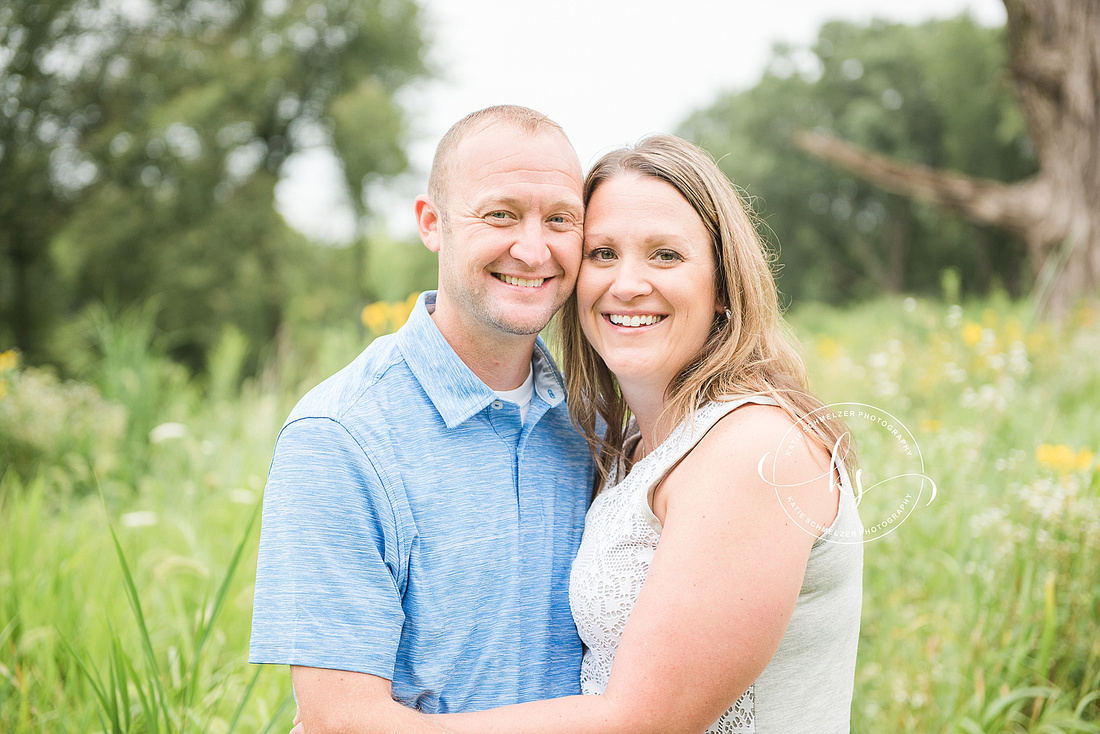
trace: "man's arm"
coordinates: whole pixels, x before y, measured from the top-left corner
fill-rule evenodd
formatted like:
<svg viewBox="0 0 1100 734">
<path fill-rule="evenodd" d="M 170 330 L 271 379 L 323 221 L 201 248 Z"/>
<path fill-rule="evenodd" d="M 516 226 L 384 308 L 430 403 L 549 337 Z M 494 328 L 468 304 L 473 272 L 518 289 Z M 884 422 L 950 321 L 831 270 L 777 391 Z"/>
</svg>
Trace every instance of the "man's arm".
<svg viewBox="0 0 1100 734">
<path fill-rule="evenodd" d="M 391 679 L 404 616 L 401 605 L 399 569 L 406 566 L 398 532 L 399 519 L 380 478 L 360 446 L 342 425 L 328 418 L 302 418 L 287 424 L 279 437 L 266 488 L 258 565 L 250 660 L 257 663 L 290 664 L 301 714 L 311 732 L 441 732 L 440 726 L 427 724 L 419 714 L 391 700 Z M 352 727 L 349 722 L 360 719 L 363 724 Z"/>
<path fill-rule="evenodd" d="M 317 668 L 292 666 L 292 677 L 299 708 L 300 723 L 292 730 L 292 734 L 326 734 L 330 733 L 353 734 L 437 734 L 451 731 L 391 698 L 391 681 L 368 674 Z"/>
</svg>

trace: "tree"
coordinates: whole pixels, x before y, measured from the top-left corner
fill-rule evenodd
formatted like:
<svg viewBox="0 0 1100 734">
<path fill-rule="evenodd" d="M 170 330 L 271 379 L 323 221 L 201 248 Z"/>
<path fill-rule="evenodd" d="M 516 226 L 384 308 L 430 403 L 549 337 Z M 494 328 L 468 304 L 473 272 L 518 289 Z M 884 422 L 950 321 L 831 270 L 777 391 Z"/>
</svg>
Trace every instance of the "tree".
<svg viewBox="0 0 1100 734">
<path fill-rule="evenodd" d="M 362 180 L 394 175 L 404 169 L 404 117 L 394 97 L 404 85 L 425 73 L 417 6 L 410 0 L 148 0 L 131 3 L 108 0 L 15 0 L 0 11 L 0 88 L 7 92 L 0 108 L 0 293 L 0 341 L 14 343 L 39 360 L 48 356 L 51 322 L 106 297 L 121 307 L 157 298 L 160 327 L 171 334 L 176 354 L 198 365 L 223 324 L 232 323 L 255 341 L 274 335 L 290 282 L 310 254 L 305 242 L 282 222 L 274 210 L 274 187 L 287 156 L 308 145 L 331 145 L 345 165 L 355 201 L 362 201 Z"/>
<path fill-rule="evenodd" d="M 1097 295 L 1100 284 L 1100 4 L 1094 0 L 1005 0 L 1010 73 L 1039 159 L 1038 174 L 1012 184 L 904 162 L 821 132 L 802 132 L 796 137 L 801 148 L 886 189 L 923 200 L 1020 236 L 1026 241 L 1036 275 L 1049 274 L 1049 291 L 1040 295 L 1051 314 L 1061 314 L 1078 298 Z"/>
<path fill-rule="evenodd" d="M 1012 291 L 1019 290 L 1025 255 L 1023 245 L 1009 236 L 979 227 L 871 185 L 810 158 L 794 144 L 791 133 L 799 129 L 831 129 L 867 147 L 936 166 L 950 166 L 976 174 L 1012 180 L 1031 174 L 1035 166 L 1023 121 L 1002 71 L 1004 62 L 1003 30 L 980 27 L 967 16 L 912 26 L 875 21 L 865 26 L 837 21 L 824 25 L 811 49 L 776 46 L 768 69 L 754 88 L 720 97 L 712 106 L 689 117 L 680 130 L 712 152 L 729 177 L 752 196 L 765 225 L 764 233 L 780 251 L 780 286 L 788 296 L 804 299 L 846 300 L 883 292 L 938 292 L 944 269 L 958 270 L 969 290 L 982 292 L 998 281 Z"/>
</svg>

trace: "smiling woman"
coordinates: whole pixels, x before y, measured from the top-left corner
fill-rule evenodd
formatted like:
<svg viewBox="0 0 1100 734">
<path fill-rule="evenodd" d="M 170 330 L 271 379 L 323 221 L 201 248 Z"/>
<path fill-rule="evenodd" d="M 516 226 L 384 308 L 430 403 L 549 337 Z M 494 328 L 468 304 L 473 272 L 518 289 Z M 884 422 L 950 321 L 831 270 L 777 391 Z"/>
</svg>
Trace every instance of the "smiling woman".
<svg viewBox="0 0 1100 734">
<path fill-rule="evenodd" d="M 715 281 L 716 263 L 708 232 L 693 208 L 673 186 L 656 178 L 628 173 L 609 180 L 592 194 L 588 204 L 583 267 L 577 285 L 577 307 L 581 325 L 588 340 L 620 382 L 631 386 L 634 395 L 624 395 L 628 403 L 652 394 L 657 400 L 682 366 L 699 353 L 707 339 L 716 315 L 724 310 L 717 300 Z"/>
</svg>

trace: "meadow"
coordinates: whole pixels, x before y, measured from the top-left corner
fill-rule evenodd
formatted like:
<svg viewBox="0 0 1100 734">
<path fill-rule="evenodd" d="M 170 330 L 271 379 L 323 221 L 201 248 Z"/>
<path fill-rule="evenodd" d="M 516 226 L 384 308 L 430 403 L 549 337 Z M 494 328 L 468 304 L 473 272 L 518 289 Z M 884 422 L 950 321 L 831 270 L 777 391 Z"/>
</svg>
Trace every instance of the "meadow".
<svg viewBox="0 0 1100 734">
<path fill-rule="evenodd" d="M 347 327 L 286 337 L 270 351 L 258 376 L 245 378 L 246 340 L 230 330 L 223 335 L 205 375 L 197 379 L 167 359 L 147 314 L 94 315 L 82 326 L 89 347 L 76 381 L 61 381 L 47 370 L 24 366 L 15 351 L 0 355 L 0 732 L 282 732 L 289 729 L 293 708 L 287 670 L 246 663 L 260 500 L 273 442 L 285 416 L 303 391 L 351 359 L 371 338 L 400 324 L 409 304 L 374 304 Z M 852 732 L 1011 733 L 1100 732 L 1100 313 L 1082 306 L 1057 325 L 1036 319 L 1031 304 L 996 298 L 953 305 L 914 299 L 881 299 L 843 310 L 814 305 L 795 309 L 790 318 L 805 349 L 813 388 L 827 402 L 875 405 L 900 420 L 919 449 L 920 471 L 936 482 L 936 500 L 911 503 L 902 524 L 866 544 L 865 589 Z M 867 479 L 911 472 L 914 459 L 874 425 L 862 429 L 852 421 Z M 897 495 L 870 491 L 860 511 L 865 520 L 886 516 Z"/>
</svg>

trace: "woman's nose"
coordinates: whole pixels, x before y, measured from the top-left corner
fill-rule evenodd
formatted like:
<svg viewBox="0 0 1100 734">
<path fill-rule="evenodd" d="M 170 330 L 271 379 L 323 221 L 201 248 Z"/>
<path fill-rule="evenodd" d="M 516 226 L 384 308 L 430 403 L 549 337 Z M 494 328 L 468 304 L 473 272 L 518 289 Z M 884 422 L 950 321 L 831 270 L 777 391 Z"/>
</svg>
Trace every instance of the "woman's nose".
<svg viewBox="0 0 1100 734">
<path fill-rule="evenodd" d="M 630 259 L 623 259 L 615 270 L 613 280 L 609 289 L 610 294 L 619 300 L 626 302 L 647 295 L 652 292 L 652 285 L 649 279 L 644 263 L 635 262 Z"/>
</svg>

